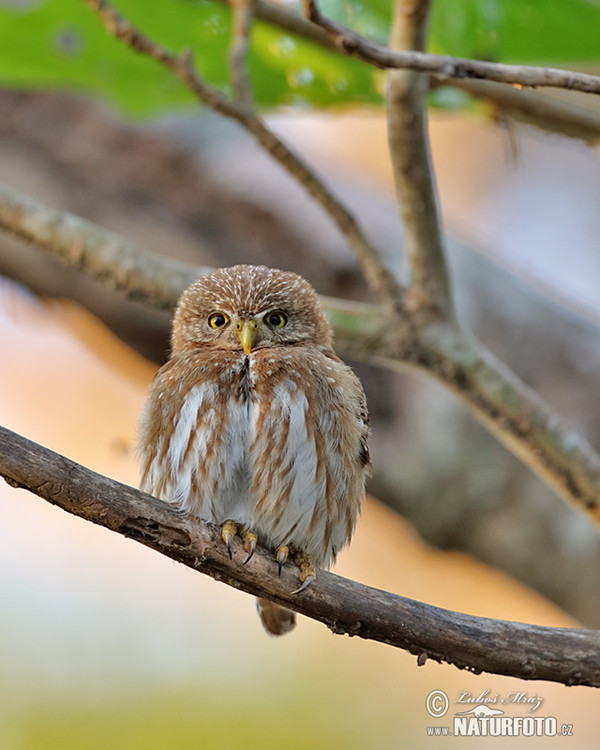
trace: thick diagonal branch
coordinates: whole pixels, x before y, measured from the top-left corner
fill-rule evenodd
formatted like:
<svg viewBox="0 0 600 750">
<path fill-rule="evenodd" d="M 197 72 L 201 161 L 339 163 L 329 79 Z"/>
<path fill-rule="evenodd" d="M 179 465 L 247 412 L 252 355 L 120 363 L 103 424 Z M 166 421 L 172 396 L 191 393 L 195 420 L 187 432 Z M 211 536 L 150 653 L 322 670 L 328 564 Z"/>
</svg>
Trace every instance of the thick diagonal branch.
<svg viewBox="0 0 600 750">
<path fill-rule="evenodd" d="M 476 341 L 447 321 L 433 321 L 420 330 L 412 351 L 397 360 L 395 366 L 410 364 L 433 377 L 458 396 L 483 426 L 568 503 L 572 505 L 600 527 L 600 456 L 583 438 L 571 432 L 559 415 L 534 391 L 525 384 L 505 365 Z M 384 366 L 393 366 L 389 358 Z"/>
<path fill-rule="evenodd" d="M 403 223 L 404 248 L 410 265 L 410 301 L 413 306 L 428 306 L 436 308 L 447 316 L 452 317 L 452 302 L 438 209 L 437 199 L 430 154 L 427 119 L 427 96 L 429 89 L 429 80 L 426 74 L 408 70 L 392 70 L 387 75 L 387 102 L 388 138 L 397 196 Z M 422 49 L 425 45 L 429 0 L 396 0 L 390 45 L 402 49 Z"/>
<path fill-rule="evenodd" d="M 402 648 L 418 656 L 419 665 L 427 659 L 448 663 L 477 673 L 484 671 L 527 679 L 548 680 L 573 685 L 600 686 L 600 633 L 588 630 L 552 628 L 475 617 L 441 609 L 359 584 L 319 570 L 316 582 L 302 594 L 292 594 L 298 571 L 288 565 L 281 578 L 277 577 L 275 560 L 260 548 L 249 565 L 241 564 L 246 555 L 236 545 L 234 560 L 230 562 L 217 528 L 174 510 L 169 506 L 137 490 L 109 479 L 5 429 L 0 427 L 0 473 L 11 486 L 24 488 L 75 515 L 133 539 L 175 560 L 245 592 L 270 599 L 326 624 L 334 633 L 354 635 Z"/>
</svg>

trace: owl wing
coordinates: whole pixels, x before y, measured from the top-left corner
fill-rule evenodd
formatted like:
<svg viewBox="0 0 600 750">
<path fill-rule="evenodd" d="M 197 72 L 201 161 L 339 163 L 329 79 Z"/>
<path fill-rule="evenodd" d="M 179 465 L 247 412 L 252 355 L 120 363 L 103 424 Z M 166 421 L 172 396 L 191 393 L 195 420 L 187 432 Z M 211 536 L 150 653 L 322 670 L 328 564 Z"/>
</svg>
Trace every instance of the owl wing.
<svg viewBox="0 0 600 750">
<path fill-rule="evenodd" d="M 265 377 L 259 377 L 255 385 L 251 446 L 253 478 L 251 489 L 256 499 L 256 525 L 259 532 L 273 547 L 287 543 L 311 556 L 316 565 L 328 565 L 338 551 L 351 537 L 364 492 L 365 469 L 369 464 L 367 441 L 368 425 L 364 394 L 358 380 L 351 370 L 336 357 L 330 357 L 317 348 L 299 347 L 274 355 L 265 355 Z"/>
<path fill-rule="evenodd" d="M 346 370 L 350 380 L 351 386 L 349 390 L 354 393 L 354 397 L 351 401 L 354 408 L 354 416 L 360 427 L 360 434 L 358 459 L 364 470 L 366 476 L 370 476 L 372 467 L 369 446 L 370 422 L 365 392 L 360 381 L 353 371 L 331 350 L 325 354 L 330 359 Z"/>
</svg>

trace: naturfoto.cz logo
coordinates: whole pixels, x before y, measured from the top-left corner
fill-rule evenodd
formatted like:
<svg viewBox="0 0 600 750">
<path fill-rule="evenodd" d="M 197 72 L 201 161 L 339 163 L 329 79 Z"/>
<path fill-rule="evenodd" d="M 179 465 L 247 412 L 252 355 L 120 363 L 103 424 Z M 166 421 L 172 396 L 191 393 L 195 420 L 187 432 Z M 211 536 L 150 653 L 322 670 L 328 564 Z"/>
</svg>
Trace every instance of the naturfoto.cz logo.
<svg viewBox="0 0 600 750">
<path fill-rule="evenodd" d="M 439 726 L 430 726 L 426 728 L 428 736 L 457 736 L 461 737 L 478 736 L 517 736 L 530 737 L 573 736 L 573 726 L 569 724 L 560 724 L 554 716 L 514 716 L 506 715 L 504 707 L 512 706 L 526 710 L 530 714 L 536 712 L 542 705 L 544 699 L 535 694 L 530 695 L 523 691 L 514 691 L 503 695 L 486 690 L 476 695 L 466 692 L 460 692 L 454 704 L 464 710 L 455 711 L 450 724 Z M 425 707 L 431 717 L 438 719 L 445 717 L 450 708 L 450 699 L 443 690 L 432 690 L 426 698 Z"/>
</svg>

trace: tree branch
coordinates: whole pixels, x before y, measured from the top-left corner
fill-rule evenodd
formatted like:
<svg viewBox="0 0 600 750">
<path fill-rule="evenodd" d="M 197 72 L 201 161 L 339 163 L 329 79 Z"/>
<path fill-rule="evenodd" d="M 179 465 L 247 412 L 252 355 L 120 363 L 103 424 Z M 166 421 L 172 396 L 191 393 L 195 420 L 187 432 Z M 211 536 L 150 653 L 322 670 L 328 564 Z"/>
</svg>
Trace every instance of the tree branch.
<svg viewBox="0 0 600 750">
<path fill-rule="evenodd" d="M 132 49 L 155 60 L 170 70 L 200 102 L 223 115 L 235 120 L 254 136 L 261 146 L 292 175 L 323 208 L 348 240 L 356 255 L 365 278 L 371 287 L 390 308 L 396 306 L 403 292 L 394 277 L 385 267 L 377 250 L 367 239 L 352 214 L 336 199 L 312 170 L 253 112 L 249 112 L 237 102 L 229 99 L 217 88 L 206 82 L 197 72 L 193 64 L 191 50 L 176 56 L 144 35 L 104 0 L 83 0 L 99 17 L 107 31 Z"/>
<path fill-rule="evenodd" d="M 410 265 L 410 304 L 414 306 L 427 306 L 435 308 L 452 318 L 452 304 L 429 146 L 427 127 L 427 110 L 428 78 L 425 74 L 408 70 L 395 70 L 388 73 L 387 94 L 388 138 L 397 196 L 403 223 L 404 248 Z M 425 46 L 429 0 L 396 0 L 391 36 L 392 47 L 404 49 L 421 49 Z"/>
<path fill-rule="evenodd" d="M 327 49 L 337 50 L 337 47 L 325 30 L 317 26 L 303 17 L 281 6 L 273 4 L 264 0 L 254 0 L 254 7 L 256 17 L 289 32 L 310 40 Z M 228 6 L 232 4 L 233 0 L 219 0 Z"/>
<path fill-rule="evenodd" d="M 547 680 L 572 685 L 600 686 L 600 633 L 588 630 L 544 627 L 477 617 L 441 609 L 356 583 L 320 570 L 314 585 L 301 594 L 291 594 L 296 583 L 297 571 L 293 565 L 286 566 L 280 579 L 274 557 L 259 547 L 250 565 L 241 564 L 245 556 L 238 541 L 234 545 L 234 560 L 230 561 L 217 528 L 179 512 L 159 500 L 101 475 L 8 430 L 0 427 L 0 473 L 10 485 L 27 489 L 68 512 L 133 539 L 173 559 L 247 593 L 270 599 L 323 623 L 336 634 L 355 635 L 405 649 L 418 657 L 418 665 L 428 659 L 449 663 L 476 673 L 484 671 L 526 679 Z"/>
<path fill-rule="evenodd" d="M 164 257 L 142 253 L 126 240 L 88 221 L 73 214 L 52 209 L 5 185 L 0 184 L 0 228 L 19 238 L 35 245 L 64 264 L 77 269 L 134 299 L 144 301 L 160 309 L 170 309 L 174 307 L 182 291 L 200 275 L 211 270 Z"/>
<path fill-rule="evenodd" d="M 467 78 L 482 79 L 526 87 L 549 87 L 580 91 L 585 93 L 600 94 L 600 76 L 547 67 L 505 64 L 413 51 L 402 51 L 392 50 L 369 40 L 352 30 L 322 15 L 317 6 L 315 0 L 302 0 L 304 11 L 308 19 L 325 30 L 336 45 L 344 53 L 381 69 L 405 69 L 436 74 L 443 80 L 453 78 L 462 79 Z"/>
<path fill-rule="evenodd" d="M 252 89 L 247 70 L 247 61 L 253 16 L 253 0 L 232 0 L 231 5 L 233 17 L 232 30 L 232 42 L 230 54 L 230 63 L 232 83 L 236 100 L 240 106 L 250 112 L 254 109 Z"/>
<path fill-rule="evenodd" d="M 473 97 L 487 101 L 492 108 L 492 119 L 497 118 L 499 114 L 550 132 L 581 140 L 592 146 L 596 144 L 600 135 L 600 113 L 593 109 L 580 106 L 575 103 L 530 90 L 522 90 L 508 85 L 482 80 L 468 79 L 462 80 L 442 81 L 435 76 L 430 76 L 430 88 L 449 87 L 464 91 Z"/>
<path fill-rule="evenodd" d="M 500 361 L 476 341 L 447 321 L 434 321 L 420 330 L 412 352 L 405 353 L 404 362 L 412 365 L 436 379 L 459 397 L 476 417 L 495 437 L 564 499 L 600 527 L 600 456 L 584 439 L 572 433 L 557 413 L 534 391 L 525 384 Z"/>
</svg>

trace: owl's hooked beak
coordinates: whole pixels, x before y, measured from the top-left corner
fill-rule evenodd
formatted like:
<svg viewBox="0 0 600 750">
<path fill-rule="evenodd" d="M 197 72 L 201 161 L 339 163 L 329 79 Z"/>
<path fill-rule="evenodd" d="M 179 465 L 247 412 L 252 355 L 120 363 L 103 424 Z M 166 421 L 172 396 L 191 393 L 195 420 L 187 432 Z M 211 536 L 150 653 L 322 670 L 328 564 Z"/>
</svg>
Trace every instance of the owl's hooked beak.
<svg viewBox="0 0 600 750">
<path fill-rule="evenodd" d="M 253 317 L 242 321 L 238 321 L 237 326 L 236 324 L 239 340 L 245 354 L 249 355 L 256 340 L 258 331 L 258 326 L 257 322 Z"/>
</svg>

